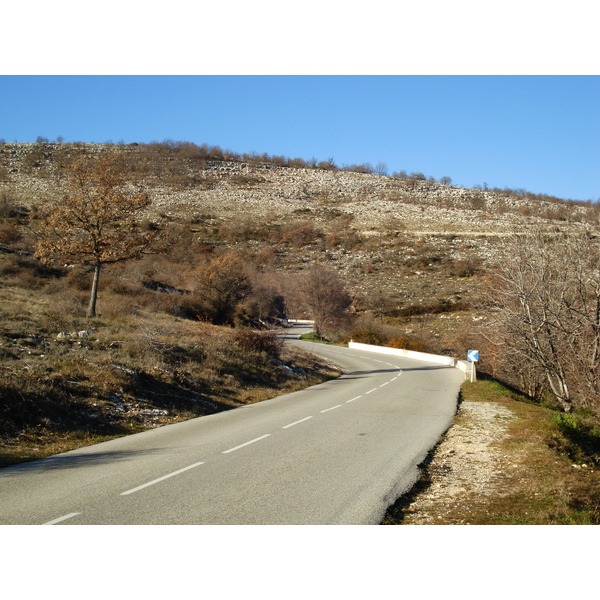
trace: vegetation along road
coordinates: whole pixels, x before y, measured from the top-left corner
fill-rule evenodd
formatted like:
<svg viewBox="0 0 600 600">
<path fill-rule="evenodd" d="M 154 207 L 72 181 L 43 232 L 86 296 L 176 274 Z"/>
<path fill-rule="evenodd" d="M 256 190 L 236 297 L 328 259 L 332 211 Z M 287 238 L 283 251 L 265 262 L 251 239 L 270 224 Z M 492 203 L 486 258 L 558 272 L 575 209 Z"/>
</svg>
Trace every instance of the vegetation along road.
<svg viewBox="0 0 600 600">
<path fill-rule="evenodd" d="M 454 369 L 426 363 L 338 347 L 291 340 L 343 366 L 344 376 L 317 386 L 244 407 L 167 426 L 0 470 L 1 524 L 379 524 L 387 507 L 416 482 L 419 464 L 453 420 L 463 375 Z M 308 329 L 295 326 L 291 338 Z"/>
</svg>

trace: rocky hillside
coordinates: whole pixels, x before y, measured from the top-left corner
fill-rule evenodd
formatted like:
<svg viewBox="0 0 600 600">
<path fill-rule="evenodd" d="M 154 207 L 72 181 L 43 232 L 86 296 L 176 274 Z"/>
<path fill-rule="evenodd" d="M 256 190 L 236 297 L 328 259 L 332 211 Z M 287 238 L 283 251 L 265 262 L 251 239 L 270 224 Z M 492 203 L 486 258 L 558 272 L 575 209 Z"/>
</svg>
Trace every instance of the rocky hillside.
<svg viewBox="0 0 600 600">
<path fill-rule="evenodd" d="M 502 237 L 540 226 L 552 231 L 598 230 L 600 214 L 598 205 L 568 201 L 511 190 L 467 189 L 440 183 L 418 174 L 401 177 L 343 170 L 330 166 L 297 166 L 290 160 L 213 153 L 194 145 L 157 144 L 118 146 L 74 144 L 4 144 L 0 146 L 0 200 L 29 210 L 55 199 L 64 193 L 60 166 L 77 155 L 119 151 L 125 168 L 148 189 L 153 202 L 147 216 L 151 222 L 160 218 L 187 224 L 198 240 L 212 247 L 225 245 L 243 247 L 270 257 L 270 265 L 274 270 L 295 272 L 316 261 L 327 263 L 339 270 L 360 305 L 381 305 L 388 315 L 433 314 L 460 321 L 475 308 L 481 279 L 494 263 L 495 251 Z"/>
</svg>

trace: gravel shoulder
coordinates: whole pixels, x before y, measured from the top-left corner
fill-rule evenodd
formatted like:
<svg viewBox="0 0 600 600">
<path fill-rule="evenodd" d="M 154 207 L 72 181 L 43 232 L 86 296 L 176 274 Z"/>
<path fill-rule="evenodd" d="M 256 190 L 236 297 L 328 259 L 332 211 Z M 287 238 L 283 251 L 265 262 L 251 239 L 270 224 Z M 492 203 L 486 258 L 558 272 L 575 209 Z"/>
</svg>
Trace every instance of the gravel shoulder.
<svg viewBox="0 0 600 600">
<path fill-rule="evenodd" d="M 421 479 L 406 496 L 401 497 L 387 512 L 383 524 L 484 525 L 592 525 L 600 524 L 600 471 L 592 454 L 585 454 L 584 447 L 576 444 L 560 426 L 559 411 L 535 404 L 491 379 L 462 385 L 460 408 L 451 426 L 420 467 Z"/>
<path fill-rule="evenodd" d="M 437 447 L 425 469 L 425 477 L 415 491 L 415 497 L 404 510 L 403 524 L 468 524 L 465 518 L 456 519 L 453 515 L 457 506 L 463 507 L 476 500 L 479 505 L 488 498 L 507 492 L 507 474 L 510 470 L 510 460 L 502 451 L 498 444 L 507 438 L 507 425 L 514 417 L 513 412 L 497 403 L 466 402 L 461 403 L 460 412 L 453 424 Z"/>
</svg>

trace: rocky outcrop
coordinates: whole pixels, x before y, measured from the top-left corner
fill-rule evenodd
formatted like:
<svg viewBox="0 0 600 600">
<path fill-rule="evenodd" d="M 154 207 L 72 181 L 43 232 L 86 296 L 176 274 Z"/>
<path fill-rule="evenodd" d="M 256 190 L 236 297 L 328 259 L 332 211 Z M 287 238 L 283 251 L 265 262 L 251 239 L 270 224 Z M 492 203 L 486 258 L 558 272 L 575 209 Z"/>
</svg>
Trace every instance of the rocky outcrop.
<svg viewBox="0 0 600 600">
<path fill-rule="evenodd" d="M 330 223 L 333 215 L 352 217 L 354 226 L 366 232 L 394 227 L 414 234 L 424 233 L 474 235 L 486 235 L 526 230 L 534 222 L 560 228 L 577 227 L 586 222 L 598 226 L 598 212 L 583 204 L 555 202 L 495 191 L 461 188 L 429 180 L 393 177 L 376 174 L 314 168 L 301 168 L 256 162 L 210 160 L 182 163 L 175 173 L 169 170 L 169 157 L 155 160 L 153 167 L 142 180 L 154 200 L 149 215 L 164 214 L 177 218 L 209 215 L 228 220 L 233 213 L 252 218 L 284 221 L 309 217 L 316 222 Z M 64 192 L 64 181 L 59 166 L 78 153 L 95 154 L 117 150 L 137 161 L 138 145 L 118 146 L 95 144 L 0 144 L 0 193 L 18 198 L 21 204 L 40 205 Z M 149 159 L 140 153 L 140 164 Z"/>
</svg>

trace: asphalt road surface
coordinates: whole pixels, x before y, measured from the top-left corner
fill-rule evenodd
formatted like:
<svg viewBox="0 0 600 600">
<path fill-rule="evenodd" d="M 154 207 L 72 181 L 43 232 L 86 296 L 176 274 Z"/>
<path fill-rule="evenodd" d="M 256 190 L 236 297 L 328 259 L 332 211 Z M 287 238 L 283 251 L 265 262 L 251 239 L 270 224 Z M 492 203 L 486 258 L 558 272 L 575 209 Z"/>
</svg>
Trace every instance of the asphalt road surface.
<svg viewBox="0 0 600 600">
<path fill-rule="evenodd" d="M 464 376 L 455 369 L 419 361 L 325 345 L 291 341 L 340 365 L 345 371 L 342 377 L 313 387 L 242 408 L 174 424 L 13 467 L 0 469 L 0 524 L 379 524 L 387 507 L 412 486 L 419 475 L 417 467 L 450 424 L 456 410 L 458 392 Z M 289 331 L 292 338 L 308 328 L 296 327 Z"/>
</svg>

